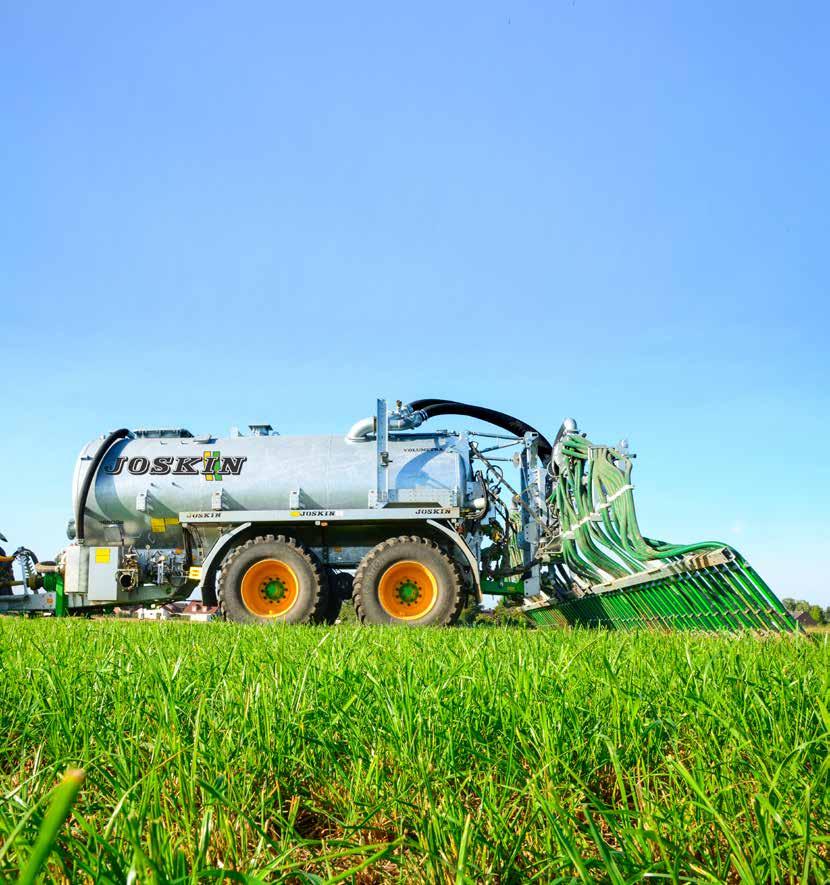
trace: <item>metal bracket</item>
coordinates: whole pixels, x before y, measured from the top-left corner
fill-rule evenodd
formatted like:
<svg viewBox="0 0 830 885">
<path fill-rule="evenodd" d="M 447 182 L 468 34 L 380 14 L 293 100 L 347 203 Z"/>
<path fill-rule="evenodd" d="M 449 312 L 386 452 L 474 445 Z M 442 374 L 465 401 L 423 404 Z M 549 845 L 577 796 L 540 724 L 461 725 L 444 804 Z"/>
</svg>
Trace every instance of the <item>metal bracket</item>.
<svg viewBox="0 0 830 885">
<path fill-rule="evenodd" d="M 294 510 L 302 509 L 306 502 L 306 496 L 301 487 L 296 488 L 289 493 L 289 509 Z"/>
<path fill-rule="evenodd" d="M 390 462 L 388 447 L 389 439 L 389 422 L 387 404 L 385 399 L 377 399 L 376 441 L 377 465 L 377 475 L 374 502 L 370 494 L 369 506 L 376 508 L 384 507 L 389 501 L 389 491 L 388 466 Z"/>
<path fill-rule="evenodd" d="M 456 531 L 437 521 L 432 519 L 427 519 L 427 524 L 447 535 L 454 543 L 463 555 L 469 564 L 474 578 L 475 590 L 477 601 L 482 602 L 483 598 L 482 594 L 479 564 L 475 556 L 462 536 Z"/>
</svg>

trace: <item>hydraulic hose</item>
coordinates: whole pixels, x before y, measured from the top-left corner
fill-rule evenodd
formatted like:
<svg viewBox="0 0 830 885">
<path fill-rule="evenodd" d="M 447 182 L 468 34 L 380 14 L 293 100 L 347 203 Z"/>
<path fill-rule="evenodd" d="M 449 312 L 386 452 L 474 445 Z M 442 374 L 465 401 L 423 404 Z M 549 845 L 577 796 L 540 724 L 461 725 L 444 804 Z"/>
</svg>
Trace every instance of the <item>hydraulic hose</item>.
<svg viewBox="0 0 830 885">
<path fill-rule="evenodd" d="M 114 443 L 130 435 L 131 431 L 125 428 L 121 428 L 109 434 L 99 448 L 84 478 L 78 497 L 75 516 L 76 534 L 77 540 L 83 542 L 85 538 L 85 522 L 84 518 L 88 494 L 100 466 L 105 456 Z"/>
<path fill-rule="evenodd" d="M 409 407 L 415 411 L 421 411 L 429 418 L 441 415 L 460 415 L 474 418 L 487 422 L 510 432 L 520 437 L 529 431 L 538 435 L 538 452 L 540 457 L 548 459 L 552 456 L 552 446 L 549 440 L 535 428 L 523 421 L 507 414 L 487 408 L 453 401 L 434 399 L 421 399 L 409 403 Z"/>
</svg>

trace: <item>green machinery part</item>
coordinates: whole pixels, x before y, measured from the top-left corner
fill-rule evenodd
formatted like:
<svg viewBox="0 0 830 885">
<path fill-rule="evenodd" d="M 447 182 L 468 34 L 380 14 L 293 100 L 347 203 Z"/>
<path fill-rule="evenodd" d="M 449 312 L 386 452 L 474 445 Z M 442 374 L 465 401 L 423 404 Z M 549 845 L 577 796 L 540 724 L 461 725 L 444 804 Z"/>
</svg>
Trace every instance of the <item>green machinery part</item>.
<svg viewBox="0 0 830 885">
<path fill-rule="evenodd" d="M 63 575 L 56 572 L 48 572 L 42 576 L 43 587 L 46 592 L 55 593 L 55 607 L 54 612 L 56 617 L 65 617 L 68 613 L 68 607 L 65 593 L 64 580 Z"/>
<path fill-rule="evenodd" d="M 678 546 L 644 537 L 638 524 L 631 484 L 631 460 L 627 454 L 607 446 L 597 446 L 575 431 L 562 437 L 556 454 L 553 490 L 549 504 L 560 525 L 555 547 L 549 551 L 544 597 L 525 607 L 526 614 L 535 624 L 601 626 L 614 629 L 661 628 L 677 630 L 798 632 L 800 627 L 760 576 L 735 549 L 717 541 Z"/>
</svg>

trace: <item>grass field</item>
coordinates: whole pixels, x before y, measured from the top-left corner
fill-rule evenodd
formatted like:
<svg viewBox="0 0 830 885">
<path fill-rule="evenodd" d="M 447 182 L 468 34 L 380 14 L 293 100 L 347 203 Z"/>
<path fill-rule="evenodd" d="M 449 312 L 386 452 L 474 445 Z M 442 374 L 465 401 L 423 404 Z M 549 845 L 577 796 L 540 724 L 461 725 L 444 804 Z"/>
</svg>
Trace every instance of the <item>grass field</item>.
<svg viewBox="0 0 830 885">
<path fill-rule="evenodd" d="M 83 767 L 87 777 L 50 858 L 49 876 L 70 881 L 161 882 L 232 881 L 572 881 L 826 881 L 830 875 L 830 637 L 770 640 L 482 628 L 445 630 L 282 628 L 267 630 L 218 625 L 0 619 L 0 880 L 14 880 L 38 832 L 51 791 L 67 767 Z"/>
</svg>

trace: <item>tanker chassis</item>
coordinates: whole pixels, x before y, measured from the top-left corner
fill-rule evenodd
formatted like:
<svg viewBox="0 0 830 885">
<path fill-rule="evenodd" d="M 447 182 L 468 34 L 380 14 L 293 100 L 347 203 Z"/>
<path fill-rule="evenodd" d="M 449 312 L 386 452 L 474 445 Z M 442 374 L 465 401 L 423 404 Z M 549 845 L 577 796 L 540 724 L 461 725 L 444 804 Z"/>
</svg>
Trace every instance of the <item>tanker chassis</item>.
<svg viewBox="0 0 830 885">
<path fill-rule="evenodd" d="M 537 624 L 685 629 L 787 631 L 798 629 L 774 594 L 737 551 L 717 541 L 677 546 L 643 537 L 636 521 L 628 446 L 594 446 L 568 418 L 552 442 L 528 424 L 500 411 L 444 400 L 419 400 L 391 408 L 380 398 L 375 412 L 339 436 L 280 436 L 268 425 L 251 425 L 249 435 L 195 436 L 185 429 L 117 430 L 84 446 L 77 461 L 73 482 L 74 518 L 67 529 L 71 543 L 51 562 L 42 563 L 25 547 L 0 559 L 0 612 L 44 612 L 59 615 L 165 602 L 200 593 L 205 604 L 218 605 L 225 619 L 246 623 L 332 623 L 344 599 L 352 598 L 360 621 L 367 624 L 448 625 L 455 622 L 468 600 L 488 594 L 506 597 Z M 425 421 L 443 415 L 466 416 L 492 424 L 500 433 L 423 431 Z"/>
</svg>

